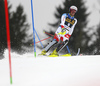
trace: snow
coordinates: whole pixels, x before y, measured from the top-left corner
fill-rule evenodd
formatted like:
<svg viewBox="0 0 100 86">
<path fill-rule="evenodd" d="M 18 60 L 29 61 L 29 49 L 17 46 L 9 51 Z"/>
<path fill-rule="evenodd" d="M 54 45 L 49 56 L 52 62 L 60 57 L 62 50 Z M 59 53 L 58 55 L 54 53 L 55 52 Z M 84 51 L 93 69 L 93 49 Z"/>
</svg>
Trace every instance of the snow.
<svg viewBox="0 0 100 86">
<path fill-rule="evenodd" d="M 93 56 L 81 56 L 63 57 L 49 57 L 41 56 L 43 57 L 38 56 L 35 58 L 33 54 L 29 54 L 19 55 L 15 53 L 11 53 L 12 59 L 11 57 L 12 65 L 12 75 L 13 83 L 14 84 L 10 85 L 9 64 L 8 54 L 6 50 L 5 54 L 5 58 L 1 60 L 0 61 L 0 86 L 96 86 L 100 86 L 100 55 Z"/>
</svg>

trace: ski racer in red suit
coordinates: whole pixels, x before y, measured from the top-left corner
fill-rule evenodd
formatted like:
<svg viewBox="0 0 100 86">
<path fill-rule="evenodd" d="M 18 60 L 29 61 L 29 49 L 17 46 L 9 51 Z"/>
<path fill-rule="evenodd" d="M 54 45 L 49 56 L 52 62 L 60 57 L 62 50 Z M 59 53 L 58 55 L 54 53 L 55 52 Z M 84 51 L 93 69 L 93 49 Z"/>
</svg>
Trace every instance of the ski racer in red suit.
<svg viewBox="0 0 100 86">
<path fill-rule="evenodd" d="M 55 33 L 55 35 L 53 41 L 46 46 L 42 51 L 41 54 L 38 55 L 46 55 L 46 54 L 52 46 L 56 44 L 60 41 L 62 41 L 62 43 L 60 44 L 58 44 L 57 48 L 48 56 L 53 57 L 59 56 L 58 52 L 64 48 L 68 43 L 69 39 L 71 36 L 74 30 L 74 28 L 77 23 L 77 19 L 75 18 L 74 17 L 74 16 L 77 11 L 78 10 L 76 6 L 71 6 L 69 9 L 70 13 L 64 13 L 61 18 L 61 22 L 60 25 Z"/>
</svg>

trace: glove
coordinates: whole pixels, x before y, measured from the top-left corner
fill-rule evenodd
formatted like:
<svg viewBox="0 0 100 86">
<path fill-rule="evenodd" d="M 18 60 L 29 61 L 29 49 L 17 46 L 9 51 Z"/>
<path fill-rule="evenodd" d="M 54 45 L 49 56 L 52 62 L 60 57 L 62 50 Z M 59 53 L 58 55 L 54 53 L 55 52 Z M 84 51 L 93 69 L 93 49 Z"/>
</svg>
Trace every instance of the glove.
<svg viewBox="0 0 100 86">
<path fill-rule="evenodd" d="M 62 32 L 61 30 L 62 33 L 66 31 L 65 27 L 62 25 L 61 24 Z"/>
<path fill-rule="evenodd" d="M 65 29 L 65 28 L 62 24 L 61 26 L 62 30 Z"/>
<path fill-rule="evenodd" d="M 65 28 L 63 25 L 61 25 L 62 31 L 61 30 L 62 33 L 66 31 L 67 34 L 69 32 L 68 28 L 70 27 Z"/>
<path fill-rule="evenodd" d="M 62 32 L 62 33 L 66 31 L 66 29 L 64 27 L 61 32 Z"/>
</svg>

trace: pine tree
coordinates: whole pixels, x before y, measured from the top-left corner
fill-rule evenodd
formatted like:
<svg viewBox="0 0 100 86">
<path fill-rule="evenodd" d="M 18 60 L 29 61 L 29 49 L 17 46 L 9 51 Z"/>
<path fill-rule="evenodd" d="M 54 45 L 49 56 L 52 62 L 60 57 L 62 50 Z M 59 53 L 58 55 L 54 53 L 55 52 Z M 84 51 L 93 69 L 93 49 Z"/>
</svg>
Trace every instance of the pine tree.
<svg viewBox="0 0 100 86">
<path fill-rule="evenodd" d="M 88 51 L 91 51 L 94 55 L 100 55 L 100 24 L 98 25 L 98 28 L 97 28 L 97 34 L 94 34 L 94 35 L 96 35 L 97 40 L 90 47 L 91 50 Z M 92 35 L 93 35 L 93 34 Z"/>
<path fill-rule="evenodd" d="M 63 8 L 60 6 L 56 8 L 57 10 L 57 11 L 54 15 L 58 21 L 53 24 L 49 23 L 49 25 L 53 27 L 55 30 L 55 32 L 58 27 L 60 23 L 62 14 L 65 13 L 69 13 L 69 10 L 70 6 L 74 5 L 77 6 L 78 10 L 78 11 L 75 16 L 75 19 L 76 17 L 78 21 L 73 33 L 70 39 L 69 44 L 68 44 L 73 52 L 76 52 L 78 47 L 80 47 L 82 52 L 84 52 L 85 54 L 88 44 L 87 46 L 88 42 L 88 40 L 91 38 L 89 38 L 84 30 L 85 26 L 86 28 L 87 23 L 88 23 L 86 19 L 88 18 L 86 17 L 90 14 L 86 14 L 86 7 L 84 5 L 85 1 L 84 3 L 83 0 L 65 0 L 64 4 L 63 2 L 64 8 Z M 52 33 L 54 34 L 54 32 L 53 32 L 54 30 L 52 32 L 52 30 L 48 33 Z"/>
<path fill-rule="evenodd" d="M 8 3 L 9 17 L 10 31 L 11 47 L 11 49 L 19 53 L 23 51 L 25 51 L 25 47 L 30 47 L 30 45 L 28 44 L 32 43 L 32 34 L 28 35 L 30 34 L 27 33 L 30 28 L 28 22 L 27 24 L 26 16 L 24 12 L 23 7 L 20 5 L 18 6 L 15 12 L 10 10 L 12 7 L 12 5 L 9 5 L 9 3 Z M 4 0 L 0 0 L 0 56 L 3 55 L 4 51 L 7 47 L 7 43 L 6 30 L 5 15 Z"/>
<path fill-rule="evenodd" d="M 5 25 L 6 27 L 5 20 L 5 13 L 4 4 L 4 0 L 0 0 L 0 59 L 4 51 L 5 47 L 7 47 L 7 41 L 6 34 L 6 30 Z"/>
<path fill-rule="evenodd" d="M 23 50 L 23 46 L 27 45 L 25 44 L 30 45 L 28 44 L 32 43 L 32 39 L 29 40 L 29 38 L 27 42 L 24 41 L 26 41 L 26 37 L 29 37 L 27 33 L 27 32 L 29 29 L 29 25 L 26 21 L 26 15 L 24 14 L 23 7 L 20 5 L 19 5 L 16 10 L 16 12 L 14 12 L 10 15 L 12 16 L 10 19 L 10 30 L 11 42 L 11 46 L 13 50 L 16 50 L 20 52 L 20 50 Z M 31 38 L 31 35 L 30 36 Z"/>
</svg>

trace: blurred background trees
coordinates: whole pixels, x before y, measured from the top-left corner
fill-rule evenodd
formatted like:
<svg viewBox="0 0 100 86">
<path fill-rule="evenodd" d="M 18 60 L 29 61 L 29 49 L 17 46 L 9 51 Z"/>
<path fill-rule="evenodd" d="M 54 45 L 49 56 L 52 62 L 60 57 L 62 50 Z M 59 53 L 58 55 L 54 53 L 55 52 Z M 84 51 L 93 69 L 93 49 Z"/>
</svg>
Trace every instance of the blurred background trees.
<svg viewBox="0 0 100 86">
<path fill-rule="evenodd" d="M 91 53 L 95 55 L 100 55 L 100 23 L 97 28 L 97 34 L 94 35 L 96 35 L 96 39 L 97 39 L 90 47 L 91 50 L 89 50 L 93 52 Z"/>
<path fill-rule="evenodd" d="M 12 7 L 13 6 L 8 4 L 9 13 L 9 17 L 10 31 L 11 47 L 11 49 L 12 51 L 20 53 L 20 54 L 25 52 L 26 51 L 26 47 L 30 47 L 30 43 L 32 43 L 32 34 L 28 34 L 28 32 L 30 28 L 29 24 L 27 22 L 26 16 L 24 12 L 23 7 L 24 6 L 20 5 L 17 7 L 15 12 L 10 10 Z M 6 31 L 5 16 L 4 0 L 0 0 L 0 55 L 2 56 L 4 52 L 4 51 L 7 47 L 7 42 Z"/>
</svg>

